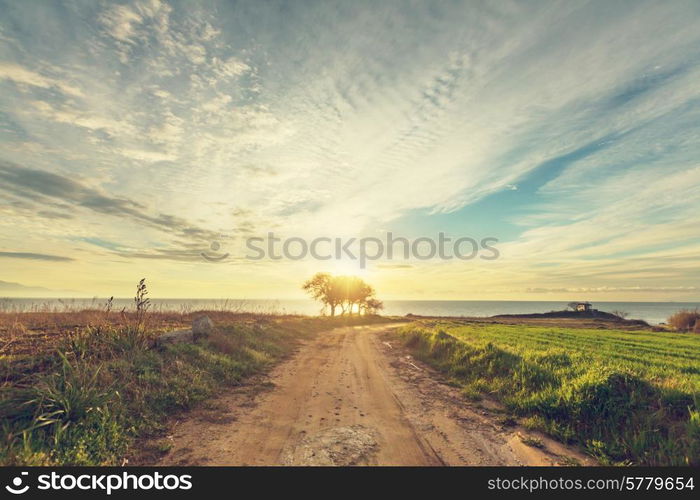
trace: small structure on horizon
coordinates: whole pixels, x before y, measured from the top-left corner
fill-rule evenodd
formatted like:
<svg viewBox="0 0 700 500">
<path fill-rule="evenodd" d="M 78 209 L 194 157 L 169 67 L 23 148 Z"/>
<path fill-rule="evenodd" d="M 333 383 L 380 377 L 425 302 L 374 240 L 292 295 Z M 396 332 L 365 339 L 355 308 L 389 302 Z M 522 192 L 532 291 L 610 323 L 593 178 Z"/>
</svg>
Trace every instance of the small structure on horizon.
<svg viewBox="0 0 700 500">
<path fill-rule="evenodd" d="M 592 311 L 592 304 L 589 302 L 571 302 L 568 304 L 571 309 L 577 312 L 588 312 Z"/>
</svg>

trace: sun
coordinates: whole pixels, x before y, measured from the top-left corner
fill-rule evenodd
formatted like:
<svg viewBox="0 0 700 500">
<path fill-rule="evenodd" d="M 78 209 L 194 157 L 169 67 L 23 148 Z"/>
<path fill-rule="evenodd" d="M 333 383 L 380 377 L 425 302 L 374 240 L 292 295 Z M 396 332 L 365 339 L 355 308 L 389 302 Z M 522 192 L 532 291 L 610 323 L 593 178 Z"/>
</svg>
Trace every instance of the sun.
<svg viewBox="0 0 700 500">
<path fill-rule="evenodd" d="M 360 267 L 360 263 L 358 260 L 338 259 L 329 262 L 329 272 L 335 275 L 354 276 L 362 278 L 367 278 L 370 274 L 369 269 Z"/>
</svg>

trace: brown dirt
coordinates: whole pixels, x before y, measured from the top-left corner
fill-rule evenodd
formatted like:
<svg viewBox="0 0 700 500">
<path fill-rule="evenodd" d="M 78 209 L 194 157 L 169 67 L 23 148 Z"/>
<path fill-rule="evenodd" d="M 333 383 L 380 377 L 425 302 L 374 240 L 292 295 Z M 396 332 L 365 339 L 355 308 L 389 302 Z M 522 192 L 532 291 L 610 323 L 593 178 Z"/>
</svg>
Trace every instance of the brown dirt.
<svg viewBox="0 0 700 500">
<path fill-rule="evenodd" d="M 551 465 L 591 462 L 586 457 L 551 440 L 516 427 L 503 427 L 497 423 L 500 411 L 495 404 L 467 403 L 457 390 L 440 381 L 438 375 L 412 358 L 393 340 L 389 330 L 395 326 L 379 325 L 341 328 L 319 334 L 315 339 L 305 342 L 295 355 L 273 369 L 271 373 L 231 390 L 205 408 L 190 413 L 185 420 L 175 424 L 171 435 L 152 447 L 170 450 L 158 460 L 149 460 L 161 465 Z M 532 437 L 540 448 L 526 445 L 522 440 Z"/>
</svg>

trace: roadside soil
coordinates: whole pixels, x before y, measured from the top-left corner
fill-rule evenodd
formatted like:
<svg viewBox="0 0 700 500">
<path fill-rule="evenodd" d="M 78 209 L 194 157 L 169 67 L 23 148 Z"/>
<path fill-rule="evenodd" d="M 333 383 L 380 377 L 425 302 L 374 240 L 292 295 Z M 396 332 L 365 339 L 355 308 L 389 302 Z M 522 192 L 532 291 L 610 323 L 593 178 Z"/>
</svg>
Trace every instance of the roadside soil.
<svg viewBox="0 0 700 500">
<path fill-rule="evenodd" d="M 594 464 L 590 458 L 542 435 L 528 431 L 505 419 L 498 405 L 492 402 L 469 403 L 436 372 L 412 358 L 390 332 L 397 324 L 337 328 L 304 342 L 297 352 L 266 375 L 253 378 L 241 386 L 231 389 L 209 404 L 188 414 L 174 425 L 170 435 L 151 446 L 166 451 L 160 458 L 148 461 L 160 465 L 553 465 Z"/>
</svg>

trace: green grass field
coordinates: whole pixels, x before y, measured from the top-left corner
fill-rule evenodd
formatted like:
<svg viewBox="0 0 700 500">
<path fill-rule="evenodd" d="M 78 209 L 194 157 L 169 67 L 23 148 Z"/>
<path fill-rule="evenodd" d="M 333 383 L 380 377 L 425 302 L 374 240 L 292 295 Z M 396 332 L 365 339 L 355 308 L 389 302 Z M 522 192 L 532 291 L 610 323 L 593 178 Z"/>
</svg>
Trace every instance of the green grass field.
<svg viewBox="0 0 700 500">
<path fill-rule="evenodd" d="M 418 357 L 446 373 L 462 387 L 466 397 L 476 399 L 488 395 L 503 402 L 508 411 L 521 418 L 525 425 L 542 430 L 566 442 L 579 444 L 604 464 L 700 465 L 700 335 L 642 331 L 627 331 L 450 322 L 427 322 L 408 325 L 400 330 L 406 343 Z"/>
</svg>

